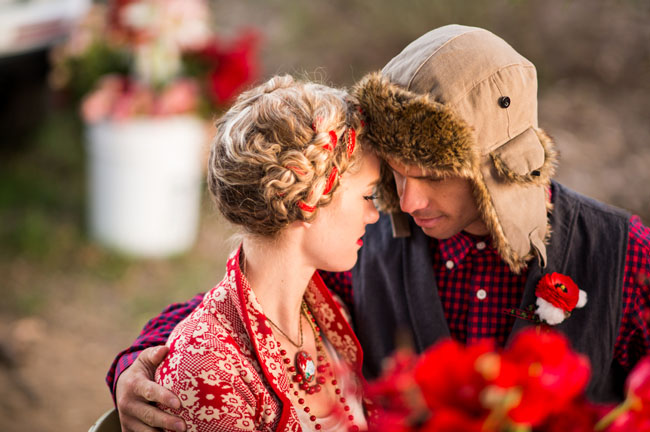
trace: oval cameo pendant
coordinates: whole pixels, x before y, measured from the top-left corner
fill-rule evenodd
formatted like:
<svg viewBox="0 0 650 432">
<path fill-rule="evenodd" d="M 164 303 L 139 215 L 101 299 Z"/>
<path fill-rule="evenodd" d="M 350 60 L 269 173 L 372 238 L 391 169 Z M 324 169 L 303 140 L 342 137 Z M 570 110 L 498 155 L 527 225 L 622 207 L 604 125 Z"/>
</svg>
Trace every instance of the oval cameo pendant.
<svg viewBox="0 0 650 432">
<path fill-rule="evenodd" d="M 304 351 L 299 351 L 296 355 L 296 366 L 297 370 L 303 377 L 304 381 L 308 383 L 312 381 L 315 377 L 316 368 L 315 364 L 310 354 Z"/>
</svg>

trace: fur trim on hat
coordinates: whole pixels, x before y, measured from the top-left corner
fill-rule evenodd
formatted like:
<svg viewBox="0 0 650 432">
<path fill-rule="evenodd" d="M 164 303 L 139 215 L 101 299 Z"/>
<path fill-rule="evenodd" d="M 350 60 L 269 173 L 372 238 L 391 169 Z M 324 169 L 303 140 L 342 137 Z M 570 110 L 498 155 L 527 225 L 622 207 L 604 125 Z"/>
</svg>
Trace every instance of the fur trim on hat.
<svg viewBox="0 0 650 432">
<path fill-rule="evenodd" d="M 481 160 L 471 127 L 450 109 L 426 94 L 416 94 L 390 81 L 378 71 L 365 76 L 351 91 L 359 101 L 366 118 L 366 126 L 364 134 L 370 145 L 383 159 L 389 158 L 404 164 L 416 166 L 438 176 L 457 176 L 469 179 L 472 183 L 474 195 L 481 216 L 489 230 L 496 249 L 513 272 L 520 273 L 533 256 L 533 247 L 524 257 L 515 252 L 505 235 L 482 174 L 480 165 Z M 544 150 L 544 160 L 541 167 L 532 167 L 531 172 L 514 172 L 497 154 L 491 154 L 495 175 L 502 181 L 516 185 L 526 185 L 542 187 L 549 187 L 556 162 L 556 154 L 553 142 L 541 129 L 534 129 Z M 377 188 L 379 210 L 391 213 L 399 212 L 399 199 L 390 166 L 383 162 L 380 182 Z M 546 245 L 550 234 L 550 226 L 547 227 Z"/>
<path fill-rule="evenodd" d="M 366 132 L 366 137 L 381 156 L 389 156 L 403 163 L 429 169 L 433 167 L 465 177 L 471 177 L 478 158 L 475 151 L 470 127 L 447 107 L 426 95 L 415 94 L 391 82 L 378 72 L 367 75 L 354 87 L 353 92 L 363 102 L 362 107 L 370 126 Z"/>
</svg>

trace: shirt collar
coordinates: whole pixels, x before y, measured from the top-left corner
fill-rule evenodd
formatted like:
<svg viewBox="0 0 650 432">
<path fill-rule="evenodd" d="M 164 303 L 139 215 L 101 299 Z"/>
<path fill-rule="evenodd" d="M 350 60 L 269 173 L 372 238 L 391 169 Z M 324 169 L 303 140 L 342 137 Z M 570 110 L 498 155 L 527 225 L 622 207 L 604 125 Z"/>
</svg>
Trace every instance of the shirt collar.
<svg viewBox="0 0 650 432">
<path fill-rule="evenodd" d="M 464 260 L 467 255 L 479 242 L 483 242 L 486 246 L 484 250 L 491 248 L 489 235 L 481 236 L 472 235 L 463 231 L 447 239 L 437 240 L 433 239 L 435 243 L 436 241 L 440 252 L 441 259 L 443 262 L 452 261 L 456 267 Z"/>
</svg>

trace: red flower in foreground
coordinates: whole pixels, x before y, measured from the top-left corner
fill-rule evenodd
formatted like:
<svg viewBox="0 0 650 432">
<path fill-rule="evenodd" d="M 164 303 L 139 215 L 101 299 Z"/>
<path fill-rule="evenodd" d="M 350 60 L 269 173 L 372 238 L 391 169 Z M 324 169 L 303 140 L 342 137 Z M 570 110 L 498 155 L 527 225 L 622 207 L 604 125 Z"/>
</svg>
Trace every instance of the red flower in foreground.
<svg viewBox="0 0 650 432">
<path fill-rule="evenodd" d="M 530 328 L 519 333 L 511 345 L 502 355 L 502 369 L 496 384 L 505 388 L 518 387 L 521 391 L 521 401 L 508 411 L 508 415 L 514 422 L 528 424 L 535 426 L 544 421 L 550 414 L 563 411 L 578 396 L 582 394 L 589 380 L 590 368 L 587 358 L 572 351 L 565 336 L 559 333 Z"/>
<path fill-rule="evenodd" d="M 608 432 L 613 432 L 650 431 L 650 357 L 645 357 L 638 363 L 628 377 L 626 382 L 627 396 L 626 400 L 612 411 L 603 420 L 600 430 L 609 425 Z"/>
<path fill-rule="evenodd" d="M 388 360 L 381 377 L 369 384 L 365 391 L 366 396 L 374 402 L 369 421 L 372 430 L 409 431 L 411 423 L 416 422 L 418 417 L 426 416 L 427 412 L 419 389 L 414 377 L 414 368 L 418 358 L 410 349 L 400 349 Z"/>
<path fill-rule="evenodd" d="M 456 432 L 460 431 L 467 432 L 485 432 L 489 430 L 485 428 L 485 421 L 481 418 L 472 418 L 466 415 L 466 413 L 452 409 L 443 408 L 436 411 L 431 418 L 422 428 L 418 429 L 421 432 Z"/>
<path fill-rule="evenodd" d="M 479 424 L 489 415 L 489 410 L 481 404 L 481 393 L 488 384 L 490 379 L 498 373 L 498 355 L 493 353 L 493 344 L 488 342 L 481 343 L 466 347 L 454 341 L 448 340 L 439 343 L 424 353 L 419 362 L 415 372 L 415 380 L 419 385 L 427 405 L 432 412 L 431 424 L 447 425 L 452 421 L 463 419 L 464 428 L 474 423 Z M 477 367 L 478 364 L 491 364 L 495 367 Z M 458 423 L 459 430 L 466 430 Z"/>
<path fill-rule="evenodd" d="M 627 391 L 627 397 L 635 400 L 634 405 L 636 410 L 646 412 L 650 417 L 650 357 L 645 357 L 637 364 L 627 379 L 626 385 Z"/>
<path fill-rule="evenodd" d="M 547 432 L 593 432 L 596 425 L 600 418 L 604 416 L 611 406 L 601 406 L 593 404 L 581 398 L 577 398 L 570 403 L 562 407 L 562 409 L 550 415 L 536 430 Z"/>
</svg>

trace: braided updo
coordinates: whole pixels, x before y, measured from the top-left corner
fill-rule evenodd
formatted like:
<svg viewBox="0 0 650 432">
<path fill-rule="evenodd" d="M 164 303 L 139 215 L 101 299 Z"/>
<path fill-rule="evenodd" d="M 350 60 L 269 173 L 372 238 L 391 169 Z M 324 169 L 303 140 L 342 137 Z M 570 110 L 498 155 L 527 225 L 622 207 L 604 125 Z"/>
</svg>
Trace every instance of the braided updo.
<svg viewBox="0 0 650 432">
<path fill-rule="evenodd" d="M 293 221 L 311 221 L 317 215 L 317 208 L 329 203 L 339 184 L 339 176 L 355 164 L 361 152 L 360 148 L 354 149 L 355 135 L 360 135 L 362 123 L 358 106 L 346 92 L 318 84 L 298 81 L 289 76 L 277 76 L 265 83 L 240 95 L 232 107 L 217 122 L 217 132 L 211 148 L 208 171 L 208 186 L 220 212 L 230 221 L 241 226 L 249 233 L 271 237 Z"/>
</svg>

